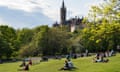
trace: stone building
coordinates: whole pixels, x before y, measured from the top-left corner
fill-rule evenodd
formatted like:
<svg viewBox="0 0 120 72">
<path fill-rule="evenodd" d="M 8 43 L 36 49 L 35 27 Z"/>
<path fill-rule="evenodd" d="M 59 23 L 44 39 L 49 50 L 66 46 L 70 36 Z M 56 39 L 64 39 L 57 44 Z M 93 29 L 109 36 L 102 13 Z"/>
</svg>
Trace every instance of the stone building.
<svg viewBox="0 0 120 72">
<path fill-rule="evenodd" d="M 75 32 L 73 31 L 84 28 L 85 26 L 86 25 L 82 24 L 82 22 L 84 18 L 82 17 L 80 18 L 76 16 L 73 18 L 69 18 L 71 19 L 66 20 L 67 14 L 67 9 L 65 5 L 64 0 L 63 0 L 62 5 L 60 9 L 60 23 L 55 22 L 53 25 L 53 27 L 64 26 L 68 26 L 69 28 L 70 33 L 71 32 Z"/>
</svg>

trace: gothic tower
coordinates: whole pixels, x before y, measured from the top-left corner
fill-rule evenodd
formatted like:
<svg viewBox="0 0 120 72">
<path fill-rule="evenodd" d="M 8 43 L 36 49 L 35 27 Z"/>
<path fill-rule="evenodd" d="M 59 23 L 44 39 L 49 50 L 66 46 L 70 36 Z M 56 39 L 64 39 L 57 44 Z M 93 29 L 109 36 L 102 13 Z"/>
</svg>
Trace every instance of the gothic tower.
<svg viewBox="0 0 120 72">
<path fill-rule="evenodd" d="M 60 10 L 60 23 L 63 25 L 65 25 L 66 17 L 66 8 L 64 2 L 64 0 L 63 0 L 61 9 Z"/>
</svg>

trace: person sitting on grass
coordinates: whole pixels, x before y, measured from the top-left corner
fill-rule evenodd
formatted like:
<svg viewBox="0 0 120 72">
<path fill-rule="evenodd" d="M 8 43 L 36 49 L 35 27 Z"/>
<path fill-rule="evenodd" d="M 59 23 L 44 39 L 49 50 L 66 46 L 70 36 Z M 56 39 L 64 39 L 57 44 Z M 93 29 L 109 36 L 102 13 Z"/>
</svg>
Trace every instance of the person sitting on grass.
<svg viewBox="0 0 120 72">
<path fill-rule="evenodd" d="M 29 70 L 29 64 L 27 64 L 24 69 L 25 71 Z"/>
<path fill-rule="evenodd" d="M 101 62 L 102 61 L 100 57 L 95 58 L 97 57 L 93 58 L 93 62 Z"/>
<path fill-rule="evenodd" d="M 72 62 L 70 61 L 72 60 L 65 60 L 65 64 L 63 68 L 59 69 L 62 70 L 68 70 L 75 69 L 75 67 L 74 67 Z"/>
<path fill-rule="evenodd" d="M 29 64 L 27 64 L 23 67 L 25 68 L 19 69 L 19 71 L 28 71 L 29 69 Z"/>
<path fill-rule="evenodd" d="M 63 68 L 59 69 L 62 70 L 69 70 L 70 66 L 69 68 L 68 62 L 69 61 L 65 60 L 65 64 Z"/>
<path fill-rule="evenodd" d="M 70 69 L 74 68 L 73 64 L 71 60 L 68 60 L 68 65 Z"/>
<path fill-rule="evenodd" d="M 24 59 L 22 63 L 20 66 L 21 67 L 25 66 L 26 64 Z"/>
</svg>

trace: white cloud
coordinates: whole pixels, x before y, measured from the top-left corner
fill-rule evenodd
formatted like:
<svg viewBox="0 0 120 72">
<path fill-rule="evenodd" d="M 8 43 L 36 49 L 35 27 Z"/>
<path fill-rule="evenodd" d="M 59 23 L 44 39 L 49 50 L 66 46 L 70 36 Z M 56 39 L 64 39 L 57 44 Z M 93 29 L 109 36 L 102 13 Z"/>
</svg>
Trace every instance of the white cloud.
<svg viewBox="0 0 120 72">
<path fill-rule="evenodd" d="M 39 7 L 38 5 L 32 2 L 32 0 L 11 0 L 13 1 L 9 0 L 0 0 L 0 5 L 3 6 L 8 6 L 6 7 L 14 9 L 23 10 L 28 12 L 32 12 L 34 8 Z M 43 1 L 41 0 L 38 1 L 42 1 L 40 3 Z M 36 0 L 36 1 L 37 1 L 38 0 Z"/>
<path fill-rule="evenodd" d="M 55 21 L 57 21 L 55 20 L 59 21 L 59 10 L 61 3 L 62 0 L 0 0 L 0 6 L 5 6 L 11 9 L 24 10 L 22 11 L 29 12 L 41 12 L 48 17 Z M 71 15 L 69 16 L 73 16 L 72 17 L 77 15 L 81 15 L 82 13 L 81 12 L 83 11 L 78 10 L 78 8 L 75 9 L 74 7 L 69 9 L 68 8 L 68 13 L 69 11 Z M 91 3 L 93 2 L 89 3 L 86 3 L 86 8 L 88 8 L 92 5 L 98 4 L 101 0 L 99 0 L 98 3 L 95 2 Z M 70 0 L 66 0 L 66 2 L 68 1 Z"/>
<path fill-rule="evenodd" d="M 40 12 L 41 10 L 43 14 L 44 14 L 50 18 L 52 18 L 54 20 L 59 17 L 57 17 L 57 11 L 56 13 L 57 9 L 53 7 L 50 6 L 55 3 L 53 1 L 45 0 L 0 0 L 0 6 L 6 6 L 11 9 L 15 9 L 22 10 L 27 12 L 31 12 L 40 11 L 37 9 L 41 9 Z"/>
</svg>

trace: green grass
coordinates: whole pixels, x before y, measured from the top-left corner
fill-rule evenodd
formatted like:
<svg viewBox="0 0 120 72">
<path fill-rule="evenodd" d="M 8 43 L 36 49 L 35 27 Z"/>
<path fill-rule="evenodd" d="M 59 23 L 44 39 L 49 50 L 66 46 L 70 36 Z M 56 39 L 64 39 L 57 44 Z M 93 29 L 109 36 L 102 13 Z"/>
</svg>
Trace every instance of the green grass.
<svg viewBox="0 0 120 72">
<path fill-rule="evenodd" d="M 86 57 L 82 58 L 74 59 L 72 61 L 77 69 L 72 71 L 58 71 L 58 68 L 59 70 L 62 66 L 63 68 L 64 63 L 64 59 L 60 60 L 50 60 L 47 62 L 42 62 L 38 64 L 31 66 L 30 67 L 30 71 L 27 72 L 120 72 L 120 54 L 115 55 L 117 56 L 109 57 L 109 60 L 111 60 L 107 63 L 93 63 L 92 60 L 93 57 Z M 17 62 L 13 63 L 8 63 L 0 64 L 0 72 L 24 72 L 22 71 L 17 71 L 18 68 L 19 70 L 19 64 L 20 66 L 21 62 Z"/>
</svg>

